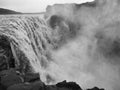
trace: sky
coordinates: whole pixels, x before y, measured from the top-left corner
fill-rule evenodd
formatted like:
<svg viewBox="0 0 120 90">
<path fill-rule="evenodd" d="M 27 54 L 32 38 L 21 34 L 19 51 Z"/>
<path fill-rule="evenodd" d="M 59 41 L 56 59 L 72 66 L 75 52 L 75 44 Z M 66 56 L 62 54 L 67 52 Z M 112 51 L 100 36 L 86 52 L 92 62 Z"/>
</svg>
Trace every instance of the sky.
<svg viewBox="0 0 120 90">
<path fill-rule="evenodd" d="M 92 0 L 0 0 L 0 8 L 5 8 L 17 11 L 22 12 L 29 13 L 40 12 L 44 12 L 47 6 L 48 5 L 52 5 L 56 3 L 80 3 L 90 1 L 94 1 Z"/>
</svg>

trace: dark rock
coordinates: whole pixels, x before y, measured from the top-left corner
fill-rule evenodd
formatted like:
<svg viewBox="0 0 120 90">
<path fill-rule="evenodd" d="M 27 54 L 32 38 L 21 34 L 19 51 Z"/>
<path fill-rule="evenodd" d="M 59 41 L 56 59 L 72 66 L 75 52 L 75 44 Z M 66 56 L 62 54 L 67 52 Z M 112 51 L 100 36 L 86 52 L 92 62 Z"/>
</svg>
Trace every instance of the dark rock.
<svg viewBox="0 0 120 90">
<path fill-rule="evenodd" d="M 60 90 L 60 88 L 56 87 L 58 86 L 52 85 L 47 85 L 45 88 L 45 90 Z"/>
<path fill-rule="evenodd" d="M 23 82 L 23 78 L 17 75 L 12 74 L 8 74 L 10 75 L 7 75 L 1 78 L 1 84 L 6 87 L 8 87 L 15 84 L 22 83 Z"/>
<path fill-rule="evenodd" d="M 58 87 L 62 88 L 63 87 L 74 90 L 82 90 L 81 87 L 74 82 L 68 82 L 65 81 L 61 82 L 55 85 Z"/>
<path fill-rule="evenodd" d="M 11 50 L 10 43 L 7 37 L 5 36 L 1 36 L 0 39 L 0 55 L 1 53 L 0 60 L 0 71 L 5 70 L 12 68 L 15 68 L 15 61 Z M 0 13 L 1 13 L 1 12 L 0 11 Z"/>
<path fill-rule="evenodd" d="M 23 83 L 21 84 L 16 84 L 9 87 L 8 88 L 7 90 L 31 90 L 32 86 L 30 83 L 24 83 L 26 84 Z"/>
<path fill-rule="evenodd" d="M 1 82 L 0 80 L 1 84 L 2 85 L 6 87 L 6 88 L 10 86 L 15 84 L 22 83 L 24 81 L 22 77 L 21 77 L 19 72 L 18 72 L 14 69 L 8 69 L 10 70 L 5 70 L 0 72 Z"/>
<path fill-rule="evenodd" d="M 16 84 L 9 87 L 8 88 L 7 90 L 45 90 L 45 84 L 40 81 L 37 81 L 33 83 L 26 83 Z"/>
<path fill-rule="evenodd" d="M 37 82 L 32 83 L 32 87 L 31 90 L 45 90 L 45 84 L 44 83 L 40 81 L 35 81 Z"/>
<path fill-rule="evenodd" d="M 8 68 L 8 65 L 7 60 L 5 56 L 0 56 L 0 71 L 5 70 L 9 69 Z"/>
<path fill-rule="evenodd" d="M 100 89 L 97 87 L 95 87 L 91 89 L 86 89 L 89 90 L 103 90 L 105 89 Z"/>
<path fill-rule="evenodd" d="M 26 82 L 30 82 L 39 81 L 40 79 L 39 73 L 26 73 L 24 77 L 24 81 Z"/>
<path fill-rule="evenodd" d="M 6 90 L 6 86 L 5 88 L 4 86 L 0 84 L 0 90 Z"/>
<path fill-rule="evenodd" d="M 0 72 L 0 77 L 2 77 L 8 75 L 12 75 L 10 74 L 14 75 L 12 74 L 16 75 L 19 75 L 20 73 L 14 69 L 10 69 L 8 70 L 4 70 Z"/>
</svg>

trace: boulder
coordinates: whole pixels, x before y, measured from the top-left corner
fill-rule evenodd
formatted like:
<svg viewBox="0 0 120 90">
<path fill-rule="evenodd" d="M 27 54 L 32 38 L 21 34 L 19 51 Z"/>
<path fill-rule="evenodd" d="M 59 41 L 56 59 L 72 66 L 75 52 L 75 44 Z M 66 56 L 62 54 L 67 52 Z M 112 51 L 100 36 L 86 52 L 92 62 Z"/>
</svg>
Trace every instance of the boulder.
<svg viewBox="0 0 120 90">
<path fill-rule="evenodd" d="M 24 77 L 24 81 L 26 82 L 30 82 L 39 81 L 40 79 L 39 73 L 26 73 Z"/>
<path fill-rule="evenodd" d="M 0 72 L 0 77 L 1 77 L 12 74 L 13 75 L 14 74 L 15 75 L 19 75 L 20 73 L 14 69 L 12 68 L 8 70 L 4 70 Z"/>
<path fill-rule="evenodd" d="M 37 82 L 32 83 L 32 87 L 31 90 L 45 90 L 44 87 L 45 89 L 45 84 L 44 83 L 40 81 L 35 81 Z"/>
<path fill-rule="evenodd" d="M 70 82 L 62 81 L 64 82 L 57 83 L 56 86 L 60 88 L 66 88 L 74 90 L 82 90 L 80 86 L 74 82 Z"/>
<path fill-rule="evenodd" d="M 54 85 L 47 85 L 46 88 L 46 90 L 61 90 L 61 89 Z"/>
<path fill-rule="evenodd" d="M 105 89 L 100 89 L 97 87 L 95 87 L 91 89 L 86 89 L 89 90 L 103 90 Z"/>
<path fill-rule="evenodd" d="M 11 86 L 6 89 L 8 90 L 31 90 L 32 87 L 30 83 L 22 83 L 20 84 L 16 84 Z"/>
<path fill-rule="evenodd" d="M 5 88 L 4 86 L 0 84 L 0 90 L 6 90 L 6 86 Z"/>
<path fill-rule="evenodd" d="M 17 75 L 12 74 L 8 74 L 10 75 L 7 75 L 1 78 L 1 84 L 6 87 L 8 87 L 12 85 L 22 83 L 23 82 L 23 78 Z"/>
</svg>

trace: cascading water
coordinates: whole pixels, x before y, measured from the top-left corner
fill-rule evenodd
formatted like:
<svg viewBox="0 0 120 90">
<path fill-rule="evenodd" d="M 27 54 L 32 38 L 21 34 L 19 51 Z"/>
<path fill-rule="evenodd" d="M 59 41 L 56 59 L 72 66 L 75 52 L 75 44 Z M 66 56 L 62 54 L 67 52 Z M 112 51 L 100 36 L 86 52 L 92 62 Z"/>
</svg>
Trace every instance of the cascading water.
<svg viewBox="0 0 120 90">
<path fill-rule="evenodd" d="M 6 44 L 8 44 L 7 47 L 9 47 L 9 50 L 12 51 L 12 54 L 15 60 L 16 61 L 11 61 L 15 63 L 15 67 L 20 69 L 21 71 L 25 73 L 26 71 L 39 72 L 43 72 L 41 68 L 43 63 L 41 62 L 47 62 L 48 46 L 49 46 L 51 40 L 50 39 L 50 30 L 47 26 L 44 20 L 42 19 L 38 16 L 33 16 L 35 17 L 29 16 L 23 16 L 15 15 L 11 16 L 7 15 L 9 16 L 0 16 L 0 32 L 1 44 L 2 46 L 2 43 L 5 48 L 2 47 L 1 49 L 1 53 L 3 49 L 4 52 L 7 52 L 5 45 Z M 7 56 L 5 55 L 5 57 L 9 57 Z M 9 61 L 8 59 L 7 61 Z"/>
</svg>

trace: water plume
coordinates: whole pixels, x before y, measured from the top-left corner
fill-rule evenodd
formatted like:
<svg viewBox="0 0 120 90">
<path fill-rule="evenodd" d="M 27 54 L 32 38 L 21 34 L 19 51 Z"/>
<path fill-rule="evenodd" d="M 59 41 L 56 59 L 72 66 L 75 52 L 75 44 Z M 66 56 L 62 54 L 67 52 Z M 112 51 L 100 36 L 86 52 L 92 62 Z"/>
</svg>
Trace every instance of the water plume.
<svg viewBox="0 0 120 90">
<path fill-rule="evenodd" d="M 119 53 L 119 21 L 120 19 L 118 18 L 119 14 L 119 6 L 118 1 L 120 0 L 97 0 L 91 3 L 83 4 L 81 4 L 78 8 L 78 4 L 64 4 L 59 5 L 57 4 L 52 6 L 48 6 L 47 11 L 45 15 L 45 17 L 49 26 L 53 29 L 53 36 L 55 35 L 54 41 L 58 41 L 59 42 L 55 42 L 58 48 L 51 51 L 52 55 L 53 61 L 56 65 L 52 64 L 50 65 L 48 73 L 52 76 L 51 77 L 55 78 L 56 82 L 60 81 L 65 79 L 69 81 L 74 81 L 80 84 L 83 88 L 90 87 L 98 86 L 106 89 L 107 90 L 119 90 L 120 88 L 119 84 L 120 82 L 120 71 L 119 54 L 117 54 L 116 55 L 114 51 L 115 49 Z M 113 43 L 117 41 L 117 46 Z M 64 40 L 61 39 L 64 37 Z M 65 34 L 61 34 L 61 33 L 61 32 Z M 113 56 L 113 52 L 114 54 L 115 56 Z"/>
</svg>

